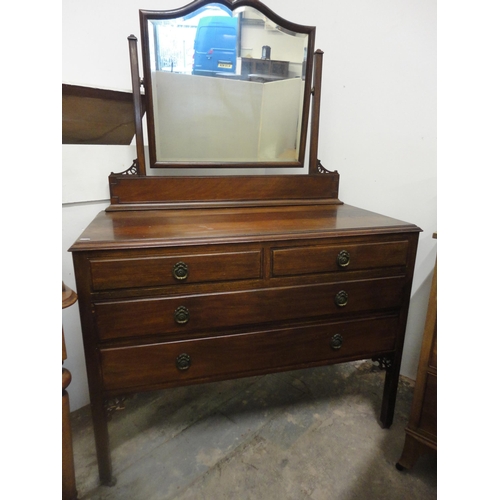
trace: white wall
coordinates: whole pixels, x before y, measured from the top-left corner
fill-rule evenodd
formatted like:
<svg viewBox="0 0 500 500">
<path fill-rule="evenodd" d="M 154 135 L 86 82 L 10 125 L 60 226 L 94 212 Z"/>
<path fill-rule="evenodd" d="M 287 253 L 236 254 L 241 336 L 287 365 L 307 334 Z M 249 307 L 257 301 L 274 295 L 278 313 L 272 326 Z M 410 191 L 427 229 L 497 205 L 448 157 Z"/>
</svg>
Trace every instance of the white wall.
<svg viewBox="0 0 500 500">
<path fill-rule="evenodd" d="M 436 0 L 377 0 L 332 0 L 328 2 L 317 0 L 267 0 L 266 4 L 278 14 L 297 23 L 317 26 L 316 47 L 324 51 L 319 157 L 325 167 L 340 172 L 340 197 L 344 202 L 417 224 L 423 229 L 420 239 L 402 369 L 403 375 L 415 378 L 432 271 L 436 254 L 436 242 L 431 236 L 437 229 L 436 202 Z M 138 9 L 168 9 L 183 6 L 183 0 L 87 0 L 65 0 L 62 4 L 62 82 L 131 91 L 127 35 L 139 35 Z M 135 156 L 134 148 L 122 146 L 63 146 L 63 162 L 62 277 L 68 286 L 75 287 L 69 247 L 95 215 L 107 206 L 107 176 L 111 171 L 118 172 L 126 170 Z M 69 389 L 72 411 L 88 403 L 83 353 L 77 306 L 64 310 L 63 317 L 68 354 L 65 364 L 73 376 Z"/>
</svg>

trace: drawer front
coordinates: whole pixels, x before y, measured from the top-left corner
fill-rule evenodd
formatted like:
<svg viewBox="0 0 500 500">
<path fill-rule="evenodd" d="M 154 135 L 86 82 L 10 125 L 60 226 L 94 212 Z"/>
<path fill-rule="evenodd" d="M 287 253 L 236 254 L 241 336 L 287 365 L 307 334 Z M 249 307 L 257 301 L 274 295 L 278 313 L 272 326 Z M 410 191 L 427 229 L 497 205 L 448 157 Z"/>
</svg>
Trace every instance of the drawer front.
<svg viewBox="0 0 500 500">
<path fill-rule="evenodd" d="M 394 309 L 400 306 L 405 278 L 400 277 L 315 285 L 251 290 L 247 291 L 185 296 L 98 303 L 94 304 L 95 316 L 99 334 L 101 340 L 161 334 L 187 334 L 201 331 L 290 320 L 323 318 L 331 315 L 340 316 L 354 313 Z"/>
<path fill-rule="evenodd" d="M 175 284 L 211 282 L 252 279 L 260 278 L 262 273 L 262 251 L 247 251 L 245 252 L 236 252 L 198 255 L 157 256 L 141 258 L 119 259 L 98 259 L 90 261 L 93 289 L 97 291 L 116 289 L 171 285 Z"/>
<path fill-rule="evenodd" d="M 304 367 L 308 364 L 325 364 L 350 359 L 368 358 L 373 354 L 394 350 L 398 318 L 393 316 L 380 318 L 327 324 L 298 328 L 276 330 L 220 337 L 128 347 L 105 349 L 101 350 L 103 385 L 106 390 L 133 388 L 149 385 L 172 385 L 184 382 L 202 381 L 210 379 L 249 375 L 280 370 Z"/>
<path fill-rule="evenodd" d="M 399 266 L 405 266 L 408 252 L 408 241 L 388 242 L 364 244 L 311 246 L 276 249 L 272 252 L 272 272 L 275 277 L 320 273 L 361 270 Z"/>
</svg>

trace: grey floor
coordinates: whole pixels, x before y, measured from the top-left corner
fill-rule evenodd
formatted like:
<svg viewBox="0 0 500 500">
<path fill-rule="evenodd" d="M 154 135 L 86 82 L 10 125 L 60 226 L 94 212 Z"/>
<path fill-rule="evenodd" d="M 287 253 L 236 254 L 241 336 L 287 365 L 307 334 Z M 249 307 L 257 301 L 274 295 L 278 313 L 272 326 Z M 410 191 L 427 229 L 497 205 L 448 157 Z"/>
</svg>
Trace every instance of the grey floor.
<svg viewBox="0 0 500 500">
<path fill-rule="evenodd" d="M 437 460 L 435 455 L 422 456 L 411 471 L 398 471 L 395 466 L 403 447 L 414 385 L 406 379 L 401 379 L 394 422 L 390 429 L 382 429 L 378 423 L 384 373 L 371 361 L 352 363 L 217 383 L 179 388 L 131 396 L 125 402 L 125 408 L 116 412 L 109 424 L 113 469 L 117 482 L 114 487 L 99 486 L 89 406 L 71 413 L 77 487 L 80 499 L 163 500 L 292 500 L 437 499 Z"/>
</svg>

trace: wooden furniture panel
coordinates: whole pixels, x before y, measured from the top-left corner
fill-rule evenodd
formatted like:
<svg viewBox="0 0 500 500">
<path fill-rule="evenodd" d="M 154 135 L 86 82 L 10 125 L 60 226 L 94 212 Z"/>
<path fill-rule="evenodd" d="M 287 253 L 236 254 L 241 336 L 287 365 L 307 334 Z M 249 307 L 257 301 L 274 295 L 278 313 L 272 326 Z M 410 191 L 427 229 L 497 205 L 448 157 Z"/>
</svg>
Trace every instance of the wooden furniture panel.
<svg viewBox="0 0 500 500">
<path fill-rule="evenodd" d="M 171 256 L 164 256 L 160 255 L 149 257 L 98 259 L 91 261 L 91 268 L 93 288 L 95 291 L 111 289 L 168 285 L 179 283 L 196 283 L 216 281 L 225 281 L 261 278 L 262 255 L 260 251 L 254 251 L 206 254 L 196 254 L 188 253 Z"/>
<path fill-rule="evenodd" d="M 320 285 L 244 291 L 216 294 L 189 295 L 185 296 L 112 302 L 94 303 L 95 319 L 101 340 L 147 335 L 180 333 L 187 335 L 197 331 L 202 331 L 246 325 L 271 323 L 281 321 L 299 319 L 313 319 L 332 316 L 341 316 L 373 310 L 381 311 L 398 308 L 401 302 L 405 278 L 390 278 L 377 280 L 348 282 Z"/>
<path fill-rule="evenodd" d="M 268 207 L 273 204 L 290 206 L 292 199 L 295 205 L 310 205 L 312 201 L 317 203 L 339 204 L 338 197 L 339 176 L 336 171 L 327 176 L 314 176 L 292 175 L 284 180 L 283 176 L 260 176 L 238 176 L 237 181 L 229 176 L 211 177 L 142 177 L 130 175 L 109 175 L 111 205 L 107 211 L 134 210 L 171 207 L 177 209 L 198 207 L 217 206 L 226 208 L 231 205 L 239 208 L 243 205 Z"/>
<path fill-rule="evenodd" d="M 380 418 L 382 426 L 389 427 L 392 423 L 419 230 L 416 226 L 342 204 L 331 204 L 249 207 L 206 208 L 123 211 L 112 210 L 99 214 L 72 247 L 89 380 L 101 482 L 112 483 L 106 404 L 107 398 L 133 391 L 140 391 L 352 360 L 382 357 L 386 360 L 387 372 Z M 188 279 L 176 280 L 171 274 L 178 259 L 188 264 Z M 339 251 L 346 248 L 351 256 L 347 269 L 338 270 L 336 262 Z M 192 362 L 185 371 L 177 367 L 174 360 L 186 353 Z M 337 332 L 342 336 L 342 348 L 333 350 L 330 343 Z"/>
<path fill-rule="evenodd" d="M 424 433 L 431 439 L 436 439 L 437 433 L 437 376 L 433 373 L 428 373 L 422 402 L 422 409 L 420 417 L 419 428 L 420 432 Z"/>
<path fill-rule="evenodd" d="M 319 241 L 323 239 L 331 243 L 336 238 L 344 244 L 349 244 L 349 238 L 366 237 L 364 241 L 356 240 L 356 244 L 385 241 L 384 237 L 395 237 L 402 235 L 400 239 L 408 239 L 406 233 L 420 231 L 413 225 L 345 204 L 323 204 L 319 202 L 304 206 L 295 204 L 294 200 L 285 206 L 277 206 L 233 208 L 141 210 L 142 206 L 133 211 L 119 211 L 109 210 L 100 212 L 72 246 L 70 250 L 74 252 L 89 250 L 95 252 L 99 250 L 138 249 L 145 253 L 149 249 L 161 249 L 186 247 L 185 251 L 194 246 L 241 243 L 272 242 L 277 246 L 292 241 L 300 241 L 304 247 L 312 240 Z M 405 264 L 409 266 L 410 250 Z M 308 182 L 304 179 L 301 183 L 306 187 Z M 176 185 L 174 177 L 170 185 Z"/>
<path fill-rule="evenodd" d="M 435 324 L 434 327 L 433 338 L 429 361 L 429 367 L 433 369 L 437 370 L 437 324 Z"/>
<path fill-rule="evenodd" d="M 106 89 L 62 84 L 62 144 L 130 145 L 135 135 L 133 98 L 132 93 Z"/>
<path fill-rule="evenodd" d="M 207 6 L 203 0 L 174 11 L 140 11 L 144 72 L 144 79 L 139 78 L 137 39 L 131 35 L 129 40 L 138 159 L 126 172 L 109 174 L 110 206 L 96 217 L 69 250 L 73 253 L 100 479 L 103 484 L 113 484 L 108 427 L 109 399 L 126 393 L 362 359 L 379 358 L 386 371 L 379 422 L 389 428 L 393 419 L 418 239 L 418 226 L 344 204 L 338 199 L 339 173 L 325 169 L 317 157 L 321 87 L 322 51 L 314 51 L 315 27 L 294 24 L 280 17 L 256 0 L 220 1 L 228 10 L 250 7 L 287 32 L 304 35 L 304 89 L 297 139 L 298 159 L 287 161 L 248 161 L 236 154 L 235 161 L 215 162 L 208 158 L 195 162 L 157 161 L 155 119 L 149 29 L 153 22 L 193 14 L 195 8 Z M 249 175 L 175 176 L 147 175 L 142 127 L 143 106 L 141 84 L 144 90 L 151 167 L 231 169 L 235 168 L 262 169 L 296 167 L 299 175 Z M 264 72 L 256 77 L 265 81 L 286 76 L 287 66 L 272 60 L 244 61 L 244 70 Z M 309 164 L 304 163 L 308 137 Z"/>
<path fill-rule="evenodd" d="M 397 316 L 338 323 L 329 323 L 298 328 L 233 335 L 229 337 L 220 337 L 127 347 L 101 349 L 104 390 L 144 387 L 152 384 L 163 387 L 211 379 L 253 375 L 265 372 L 298 368 L 307 363 L 323 364 L 391 351 L 394 347 L 398 321 Z M 179 368 L 183 360 L 187 364 Z"/>
<path fill-rule="evenodd" d="M 285 276 L 367 269 L 381 267 L 404 266 L 406 262 L 408 247 L 408 241 L 398 241 L 394 242 L 372 244 L 313 246 L 273 249 L 273 262 L 272 271 L 274 276 Z"/>
<path fill-rule="evenodd" d="M 406 430 L 405 444 L 400 458 L 396 465 L 399 470 L 411 469 L 421 454 L 437 451 L 437 263 L 436 261 L 431 288 L 419 362 L 410 418 Z"/>
</svg>

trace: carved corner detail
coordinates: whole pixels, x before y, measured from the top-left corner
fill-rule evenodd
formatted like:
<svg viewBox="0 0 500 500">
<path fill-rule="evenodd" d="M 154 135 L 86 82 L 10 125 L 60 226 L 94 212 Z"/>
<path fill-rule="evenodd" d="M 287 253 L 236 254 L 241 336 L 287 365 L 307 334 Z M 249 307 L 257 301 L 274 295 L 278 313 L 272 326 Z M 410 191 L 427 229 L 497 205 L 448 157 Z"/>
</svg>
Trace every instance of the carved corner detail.
<svg viewBox="0 0 500 500">
<path fill-rule="evenodd" d="M 333 174 L 337 172 L 338 171 L 335 171 L 333 172 L 328 170 L 321 164 L 321 160 L 318 159 L 317 162 L 317 169 L 318 173 L 323 174 Z"/>
<path fill-rule="evenodd" d="M 381 356 L 383 357 L 372 358 L 372 361 L 376 362 L 381 370 L 389 371 L 392 369 L 393 365 L 393 361 L 391 357 L 387 357 Z"/>
<path fill-rule="evenodd" d="M 111 420 L 113 415 L 116 411 L 120 411 L 125 409 L 125 403 L 126 397 L 124 396 L 122 397 L 116 397 L 110 400 L 106 400 L 104 405 L 105 407 L 107 419 L 109 421 Z"/>
<path fill-rule="evenodd" d="M 137 159 L 136 158 L 133 162 L 133 164 L 126 170 L 122 172 L 118 173 L 111 173 L 111 175 L 138 175 L 139 173 L 137 161 Z"/>
</svg>

